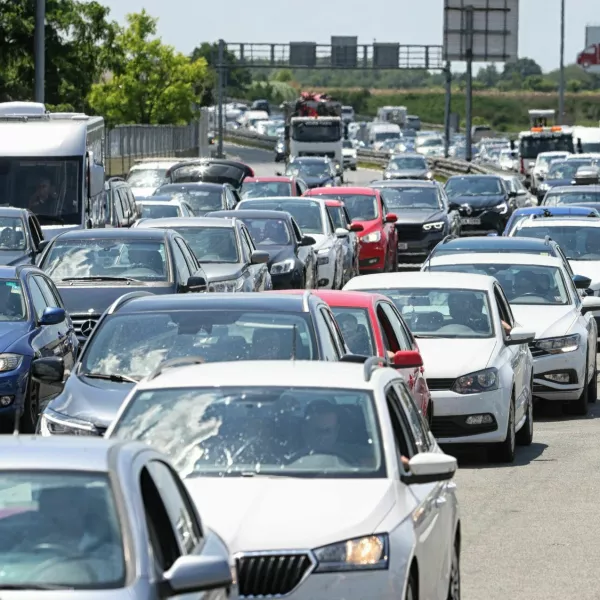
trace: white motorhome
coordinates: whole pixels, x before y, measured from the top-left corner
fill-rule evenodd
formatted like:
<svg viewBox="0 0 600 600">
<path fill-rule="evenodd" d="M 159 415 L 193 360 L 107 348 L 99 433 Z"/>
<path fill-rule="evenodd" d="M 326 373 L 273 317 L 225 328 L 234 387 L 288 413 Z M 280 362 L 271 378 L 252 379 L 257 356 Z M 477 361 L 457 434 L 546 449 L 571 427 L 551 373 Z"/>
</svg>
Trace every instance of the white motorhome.
<svg viewBox="0 0 600 600">
<path fill-rule="evenodd" d="M 289 145 L 291 157 L 314 156 L 321 156 L 328 157 L 338 164 L 341 170 L 343 166 L 343 158 L 342 154 L 344 134 L 341 117 L 322 116 L 324 117 L 292 117 L 290 123 L 290 136 Z"/>
<path fill-rule="evenodd" d="M 400 141 L 402 137 L 400 125 L 391 123 L 374 121 L 369 124 L 368 142 L 376 151 L 388 140 L 396 140 Z"/>
<path fill-rule="evenodd" d="M 377 112 L 376 121 L 391 123 L 398 125 L 402 128 L 406 127 L 408 118 L 408 109 L 404 106 L 385 106 L 379 108 Z"/>
<path fill-rule="evenodd" d="M 573 126 L 573 134 L 576 139 L 581 140 L 581 151 L 584 153 L 596 153 L 600 152 L 600 127 L 591 127 Z"/>
<path fill-rule="evenodd" d="M 67 229 L 100 227 L 105 225 L 107 210 L 104 188 L 105 179 L 104 156 L 105 127 L 103 117 L 91 117 L 81 113 L 49 113 L 43 104 L 27 102 L 0 103 L 0 196 L 2 204 L 23 208 L 29 208 L 37 215 L 47 240 Z"/>
</svg>

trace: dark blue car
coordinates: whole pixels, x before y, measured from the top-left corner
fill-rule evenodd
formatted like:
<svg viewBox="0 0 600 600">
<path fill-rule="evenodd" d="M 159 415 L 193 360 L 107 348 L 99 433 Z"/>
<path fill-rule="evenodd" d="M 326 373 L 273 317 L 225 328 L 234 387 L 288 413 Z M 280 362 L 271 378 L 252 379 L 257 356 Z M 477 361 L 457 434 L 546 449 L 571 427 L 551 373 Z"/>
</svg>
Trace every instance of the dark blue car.
<svg viewBox="0 0 600 600">
<path fill-rule="evenodd" d="M 36 259 L 48 243 L 44 238 L 42 230 L 37 218 L 30 210 L 14 207 L 0 207 L 0 265 L 8 265 L 35 264 Z"/>
<path fill-rule="evenodd" d="M 534 207 L 517 209 L 511 216 L 503 232 L 502 236 L 509 236 L 511 231 L 521 222 L 529 218 L 533 215 L 540 216 L 569 217 L 578 218 L 591 216 L 596 217 L 600 217 L 600 213 L 596 209 L 591 207 L 571 206 L 543 206 L 541 207 Z"/>
<path fill-rule="evenodd" d="M 78 350 L 78 344 L 71 321 L 66 312 L 58 291 L 50 279 L 40 270 L 33 266 L 24 265 L 14 267 L 0 266 L 0 422 L 12 424 L 19 420 L 20 431 L 31 433 L 35 431 L 41 404 L 58 394 L 62 388 L 62 374 L 73 366 Z M 51 370 L 52 378 L 46 377 Z M 55 377 L 57 372 L 61 374 L 60 378 Z"/>
</svg>

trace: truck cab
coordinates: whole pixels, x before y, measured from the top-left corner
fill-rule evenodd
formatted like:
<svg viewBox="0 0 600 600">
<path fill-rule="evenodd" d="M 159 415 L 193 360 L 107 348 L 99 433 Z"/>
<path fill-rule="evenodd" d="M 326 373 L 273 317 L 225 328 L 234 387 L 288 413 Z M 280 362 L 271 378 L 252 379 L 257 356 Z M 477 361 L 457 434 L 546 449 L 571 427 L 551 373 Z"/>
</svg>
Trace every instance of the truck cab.
<svg viewBox="0 0 600 600">
<path fill-rule="evenodd" d="M 577 57 L 577 64 L 586 70 L 591 69 L 589 70 L 600 71 L 600 44 L 596 43 L 589 46 L 579 53 Z"/>
</svg>

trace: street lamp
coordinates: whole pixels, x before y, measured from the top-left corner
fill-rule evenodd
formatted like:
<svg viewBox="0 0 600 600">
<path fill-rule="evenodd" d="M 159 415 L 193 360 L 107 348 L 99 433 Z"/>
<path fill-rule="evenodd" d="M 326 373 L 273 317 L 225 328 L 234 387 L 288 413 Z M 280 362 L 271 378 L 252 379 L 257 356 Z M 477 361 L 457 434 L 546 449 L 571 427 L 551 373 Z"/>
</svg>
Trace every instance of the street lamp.
<svg viewBox="0 0 600 600">
<path fill-rule="evenodd" d="M 565 37 L 565 0 L 561 0 L 561 17 L 560 48 L 560 72 L 559 95 L 559 124 L 564 124 L 565 110 L 565 78 L 564 59 Z"/>
<path fill-rule="evenodd" d="M 34 43 L 35 63 L 35 102 L 44 103 L 45 71 L 45 22 L 46 0 L 33 0 L 36 2 L 35 23 Z"/>
</svg>

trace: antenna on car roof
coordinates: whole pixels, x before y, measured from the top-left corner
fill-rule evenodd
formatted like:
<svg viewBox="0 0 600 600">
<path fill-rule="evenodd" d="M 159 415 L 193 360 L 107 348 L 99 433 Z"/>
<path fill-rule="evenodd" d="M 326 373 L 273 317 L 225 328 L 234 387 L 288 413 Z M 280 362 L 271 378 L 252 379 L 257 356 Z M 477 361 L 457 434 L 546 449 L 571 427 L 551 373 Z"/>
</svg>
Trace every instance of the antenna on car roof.
<svg viewBox="0 0 600 600">
<path fill-rule="evenodd" d="M 296 354 L 297 332 L 297 328 L 296 324 L 293 325 L 292 338 L 292 345 L 291 356 L 291 360 L 296 360 Z"/>
</svg>

